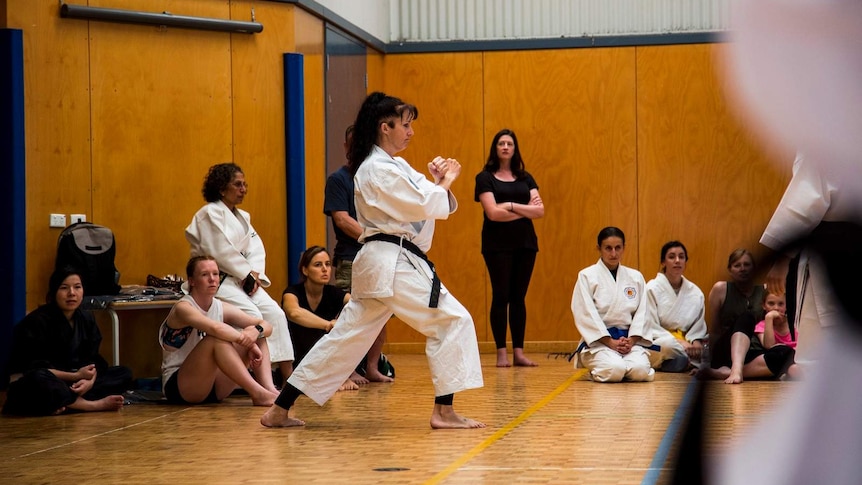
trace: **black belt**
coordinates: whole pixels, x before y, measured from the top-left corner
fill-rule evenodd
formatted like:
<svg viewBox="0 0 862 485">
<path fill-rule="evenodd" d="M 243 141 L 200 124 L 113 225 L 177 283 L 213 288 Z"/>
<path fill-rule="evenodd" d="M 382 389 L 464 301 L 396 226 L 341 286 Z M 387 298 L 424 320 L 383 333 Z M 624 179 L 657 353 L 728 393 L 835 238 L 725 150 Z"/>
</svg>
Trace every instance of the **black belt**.
<svg viewBox="0 0 862 485">
<path fill-rule="evenodd" d="M 365 238 L 364 242 L 375 241 L 383 241 L 396 244 L 408 250 L 426 262 L 433 273 L 431 295 L 429 303 L 429 308 L 437 308 L 441 287 L 441 283 L 434 266 L 427 256 L 420 248 L 410 241 L 397 236 L 381 233 L 379 233 Z"/>
</svg>

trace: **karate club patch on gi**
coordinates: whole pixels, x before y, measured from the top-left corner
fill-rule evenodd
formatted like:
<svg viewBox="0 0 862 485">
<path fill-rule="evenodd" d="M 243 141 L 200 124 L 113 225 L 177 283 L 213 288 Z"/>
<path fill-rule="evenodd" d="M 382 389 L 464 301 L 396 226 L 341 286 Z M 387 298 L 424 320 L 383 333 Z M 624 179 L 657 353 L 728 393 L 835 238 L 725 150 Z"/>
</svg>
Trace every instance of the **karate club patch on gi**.
<svg viewBox="0 0 862 485">
<path fill-rule="evenodd" d="M 625 287 L 624 290 L 624 294 L 627 299 L 632 300 L 636 298 L 637 296 L 637 289 L 634 287 Z"/>
</svg>

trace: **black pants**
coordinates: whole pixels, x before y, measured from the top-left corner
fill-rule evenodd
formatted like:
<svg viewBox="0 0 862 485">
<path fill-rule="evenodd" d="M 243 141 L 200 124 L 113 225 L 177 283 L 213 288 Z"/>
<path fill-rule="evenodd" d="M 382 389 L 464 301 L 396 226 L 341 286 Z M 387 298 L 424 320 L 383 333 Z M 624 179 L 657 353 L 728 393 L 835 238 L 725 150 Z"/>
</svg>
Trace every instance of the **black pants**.
<svg viewBox="0 0 862 485">
<path fill-rule="evenodd" d="M 497 349 L 506 348 L 507 316 L 514 348 L 523 348 L 524 344 L 526 320 L 526 310 L 525 299 L 536 259 L 536 250 L 523 250 L 487 253 L 483 254 L 489 274 L 492 286 L 492 300 L 490 314 L 490 322 Z"/>
<path fill-rule="evenodd" d="M 78 396 L 70 387 L 70 383 L 61 380 L 47 369 L 36 369 L 24 373 L 22 377 L 10 384 L 7 393 L 7 399 L 2 410 L 4 414 L 16 415 L 39 416 L 52 415 L 59 409 L 75 402 Z M 119 366 L 108 368 L 98 372 L 93 388 L 82 397 L 88 400 L 97 400 L 112 395 L 120 395 L 131 388 L 132 378 L 132 371 L 126 367 Z"/>
</svg>

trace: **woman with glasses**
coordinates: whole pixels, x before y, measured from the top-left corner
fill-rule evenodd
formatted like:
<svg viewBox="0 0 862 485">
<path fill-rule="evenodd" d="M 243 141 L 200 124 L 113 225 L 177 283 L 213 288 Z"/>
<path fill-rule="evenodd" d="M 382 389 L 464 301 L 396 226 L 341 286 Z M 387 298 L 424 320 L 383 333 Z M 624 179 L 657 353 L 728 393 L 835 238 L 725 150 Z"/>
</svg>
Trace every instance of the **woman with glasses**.
<svg viewBox="0 0 862 485">
<path fill-rule="evenodd" d="M 211 166 L 204 181 L 202 193 L 206 203 L 195 215 L 185 231 L 186 239 L 190 242 L 192 256 L 212 255 L 223 273 L 223 279 L 216 295 L 220 300 L 228 302 L 252 316 L 270 322 L 273 327 L 272 335 L 267 337 L 271 362 L 276 363 L 285 379 L 292 373 L 294 353 L 285 315 L 280 306 L 265 290 L 271 283 L 265 272 L 266 254 L 262 240 L 251 224 L 249 213 L 238 208 L 247 194 L 248 188 L 242 169 L 234 163 L 224 163 Z"/>
</svg>

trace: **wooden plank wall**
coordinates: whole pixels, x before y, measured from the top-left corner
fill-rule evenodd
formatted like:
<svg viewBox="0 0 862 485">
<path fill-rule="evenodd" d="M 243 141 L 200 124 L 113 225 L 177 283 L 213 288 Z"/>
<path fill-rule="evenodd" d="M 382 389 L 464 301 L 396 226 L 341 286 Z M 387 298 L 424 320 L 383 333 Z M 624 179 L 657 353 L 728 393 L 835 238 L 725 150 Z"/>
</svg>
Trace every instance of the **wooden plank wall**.
<svg viewBox="0 0 862 485">
<path fill-rule="evenodd" d="M 143 284 L 147 274 L 183 273 L 189 250 L 182 231 L 202 203 L 201 184 L 209 165 L 231 160 L 243 167 L 251 189 L 242 208 L 249 211 L 268 251 L 268 272 L 273 282 L 270 292 L 277 299 L 287 284 L 282 53 L 305 53 L 306 125 L 308 170 L 324 171 L 323 135 L 323 23 L 295 7 L 271 2 L 167 0 L 157 4 L 143 0 L 90 1 L 90 6 L 147 11 L 168 11 L 181 15 L 249 20 L 254 7 L 257 20 L 265 25 L 263 34 L 248 35 L 61 19 L 56 3 L 11 1 L 9 27 L 24 29 L 27 109 L 27 167 L 28 309 L 42 302 L 60 230 L 47 228 L 48 213 L 85 213 L 91 221 L 113 228 L 118 242 L 117 264 L 123 284 Z M 319 240 L 325 233 L 325 221 L 319 217 L 323 188 L 308 188 L 308 236 Z"/>
<path fill-rule="evenodd" d="M 473 201 L 474 177 L 483 166 L 493 134 L 503 126 L 516 130 L 527 167 L 539 183 L 547 216 L 536 223 L 541 249 L 528 298 L 528 343 L 546 348 L 568 349 L 578 337 L 568 307 L 577 271 L 596 261 L 595 234 L 605 225 L 619 225 L 629 236 L 625 264 L 641 269 L 649 280 L 658 268 L 658 249 L 667 239 L 680 238 L 693 254 L 689 275 L 706 293 L 714 281 L 725 276 L 725 257 L 735 246 L 753 247 L 789 179 L 790 168 L 777 168 L 727 109 L 714 56 L 721 44 L 555 50 L 384 55 L 368 50 L 369 90 L 384 90 L 419 106 L 415 140 L 403 155 L 421 170 L 437 154 L 460 159 L 465 173 L 454 188 L 461 208 L 440 225 L 431 254 L 446 284 L 473 314 L 484 350 L 493 341 L 487 319 L 491 291 L 480 252 L 481 207 Z M 278 298 L 287 283 L 282 53 L 305 53 L 306 174 L 325 172 L 323 50 L 323 21 L 293 5 L 267 1 L 91 0 L 88 5 L 221 18 L 250 19 L 251 8 L 265 28 L 260 35 L 231 34 L 60 19 L 57 3 L 7 0 L 7 27 L 24 29 L 27 154 L 28 309 L 42 302 L 60 230 L 46 227 L 49 212 L 79 213 L 116 231 L 121 284 L 142 284 L 147 274 L 182 273 L 189 252 L 182 231 L 201 204 L 200 185 L 208 166 L 231 159 L 243 167 L 251 187 L 244 206 L 267 246 L 271 296 Z M 308 242 L 325 239 L 322 183 L 306 187 Z M 389 345 L 421 348 L 421 336 L 397 322 L 390 326 Z"/>
<path fill-rule="evenodd" d="M 528 314 L 527 342 L 542 350 L 569 348 L 578 338 L 570 312 L 571 293 L 579 270 L 598 260 L 595 238 L 602 226 L 617 225 L 627 233 L 627 248 L 623 264 L 642 270 L 648 281 L 658 271 L 660 246 L 670 239 L 682 239 L 693 256 L 688 275 L 707 294 L 713 283 L 726 277 L 726 257 L 736 246 L 756 249 L 756 243 L 789 179 L 792 154 L 783 154 L 787 168 L 776 168 L 776 159 L 755 143 L 727 107 L 715 61 L 722 44 L 506 52 L 386 55 L 380 88 L 420 107 L 414 140 L 403 155 L 418 169 L 439 153 L 460 159 L 466 172 L 454 189 L 461 203 L 459 211 L 440 225 L 430 254 L 445 282 L 472 313 L 480 342 L 493 341 L 487 319 L 491 293 L 480 251 L 481 207 L 473 201 L 474 176 L 483 167 L 493 135 L 504 126 L 517 132 L 527 170 L 537 179 L 546 208 L 545 217 L 535 222 L 541 247 L 527 300 Z M 389 342 L 422 342 L 399 322 L 389 328 Z"/>
</svg>

